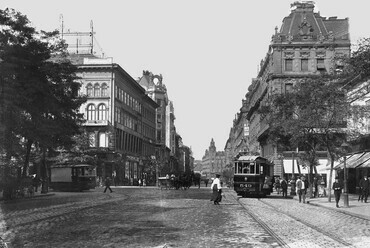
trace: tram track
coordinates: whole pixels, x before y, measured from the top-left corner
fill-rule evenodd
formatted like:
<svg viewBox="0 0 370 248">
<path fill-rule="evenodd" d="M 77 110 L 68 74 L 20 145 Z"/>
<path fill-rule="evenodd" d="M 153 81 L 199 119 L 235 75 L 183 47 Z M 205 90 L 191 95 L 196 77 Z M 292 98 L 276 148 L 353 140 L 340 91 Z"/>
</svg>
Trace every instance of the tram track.
<svg viewBox="0 0 370 248">
<path fill-rule="evenodd" d="M 231 198 L 235 199 L 239 206 L 241 206 L 251 218 L 255 221 L 270 235 L 274 238 L 280 247 L 284 247 L 288 248 L 290 247 L 284 240 L 280 238 L 278 234 L 273 231 L 266 222 L 262 221 L 259 217 L 252 212 L 248 207 L 241 203 L 237 197 L 233 195 L 229 194 L 228 193 L 228 197 L 233 197 Z"/>
<path fill-rule="evenodd" d="M 16 211 L 8 215 L 5 219 L 6 225 L 8 230 L 14 230 L 18 229 L 27 228 L 27 226 L 34 225 L 41 222 L 48 221 L 56 219 L 62 219 L 66 220 L 71 218 L 72 215 L 78 212 L 85 211 L 100 206 L 114 202 L 128 199 L 131 196 L 128 194 L 121 194 L 118 196 L 113 197 L 109 195 L 87 202 L 80 202 L 67 204 L 63 204 L 46 208 L 39 208 L 32 211 L 22 211 L 20 212 Z"/>
<path fill-rule="evenodd" d="M 227 197 L 233 198 L 246 212 L 250 216 L 270 235 L 272 236 L 281 247 L 291 247 L 292 238 L 287 236 L 284 232 L 280 232 L 279 229 L 276 229 L 276 224 L 271 223 L 267 220 L 270 218 L 264 218 L 262 210 L 258 213 L 257 209 L 268 209 L 268 211 L 274 211 L 279 217 L 279 219 L 290 219 L 297 223 L 296 225 L 306 226 L 315 232 L 321 234 L 323 238 L 337 244 L 338 247 L 342 246 L 345 247 L 356 247 L 350 243 L 344 240 L 342 236 L 337 235 L 331 231 L 315 225 L 286 211 L 280 209 L 268 202 L 263 199 L 247 199 L 252 200 L 251 204 L 242 203 L 241 199 L 245 199 L 237 197 L 233 194 L 229 193 Z M 347 215 L 354 218 L 363 219 L 363 218 L 357 216 Z M 300 235 L 298 232 L 295 236 Z M 282 216 L 286 216 L 285 218 Z"/>
<path fill-rule="evenodd" d="M 307 226 L 316 231 L 340 243 L 346 247 L 353 247 L 351 243 L 349 243 L 341 238 L 341 237 L 334 234 L 316 226 L 308 222 L 298 218 L 295 216 L 286 212 L 282 211 L 278 209 L 274 206 L 272 204 L 268 203 L 262 199 L 259 199 L 259 203 L 260 202 L 271 208 L 273 208 L 275 211 L 280 213 L 293 219 L 298 222 L 302 223 L 303 225 Z"/>
</svg>

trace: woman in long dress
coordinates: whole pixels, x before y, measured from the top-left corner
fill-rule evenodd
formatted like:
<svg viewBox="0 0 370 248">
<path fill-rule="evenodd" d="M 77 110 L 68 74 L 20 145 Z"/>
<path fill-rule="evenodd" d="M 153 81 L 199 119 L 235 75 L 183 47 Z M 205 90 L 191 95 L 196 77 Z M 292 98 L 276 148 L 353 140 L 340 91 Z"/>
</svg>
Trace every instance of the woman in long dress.
<svg viewBox="0 0 370 248">
<path fill-rule="evenodd" d="M 221 202 L 222 197 L 221 195 L 222 191 L 221 187 L 220 176 L 219 174 L 216 174 L 216 178 L 214 179 L 212 183 L 211 188 L 213 192 L 212 193 L 211 201 L 213 201 L 215 205 L 219 205 L 219 202 Z"/>
</svg>

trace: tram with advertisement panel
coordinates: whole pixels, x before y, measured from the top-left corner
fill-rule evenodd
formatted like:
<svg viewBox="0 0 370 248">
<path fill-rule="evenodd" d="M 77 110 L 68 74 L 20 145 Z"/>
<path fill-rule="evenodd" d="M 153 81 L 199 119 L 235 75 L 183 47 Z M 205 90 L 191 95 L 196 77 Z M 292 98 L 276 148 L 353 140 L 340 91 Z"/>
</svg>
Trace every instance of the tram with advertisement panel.
<svg viewBox="0 0 370 248">
<path fill-rule="evenodd" d="M 61 165 L 57 164 L 58 165 L 52 165 L 50 169 L 50 187 L 57 191 L 80 191 L 87 190 L 95 188 L 96 184 L 96 166 L 88 164 Z"/>
<path fill-rule="evenodd" d="M 240 155 L 235 158 L 234 163 L 234 189 L 237 194 L 244 197 L 255 195 L 264 197 L 271 194 L 272 190 L 272 182 L 274 170 L 274 164 L 269 161 L 265 158 L 258 156 Z"/>
</svg>

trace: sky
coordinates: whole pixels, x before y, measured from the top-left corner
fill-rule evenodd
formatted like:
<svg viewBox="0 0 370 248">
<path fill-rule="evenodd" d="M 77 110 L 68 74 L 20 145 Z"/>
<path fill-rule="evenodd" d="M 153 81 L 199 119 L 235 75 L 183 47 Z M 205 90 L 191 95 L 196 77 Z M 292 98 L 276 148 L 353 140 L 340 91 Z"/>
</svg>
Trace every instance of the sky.
<svg viewBox="0 0 370 248">
<path fill-rule="evenodd" d="M 174 104 L 176 130 L 181 136 L 184 144 L 192 148 L 194 159 L 201 159 L 213 138 L 218 151 L 223 151 L 236 115 L 239 111 L 252 79 L 257 77 L 258 65 L 265 56 L 276 26 L 280 29 L 283 18 L 290 14 L 290 5 L 294 0 L 126 0 L 97 1 L 93 0 L 65 0 L 61 1 L 45 0 L 0 0 L 0 9 L 12 8 L 26 15 L 36 29 L 48 31 L 59 29 L 61 14 L 63 18 L 64 30 L 88 32 L 92 20 L 97 44 L 106 57 L 110 57 L 135 79 L 142 76 L 143 70 L 148 70 L 155 74 L 162 74 L 169 98 Z M 361 38 L 370 36 L 370 30 L 367 26 L 368 0 L 316 0 L 315 11 L 326 17 L 335 16 L 339 18 L 349 18 L 351 39 L 354 44 Z"/>
</svg>

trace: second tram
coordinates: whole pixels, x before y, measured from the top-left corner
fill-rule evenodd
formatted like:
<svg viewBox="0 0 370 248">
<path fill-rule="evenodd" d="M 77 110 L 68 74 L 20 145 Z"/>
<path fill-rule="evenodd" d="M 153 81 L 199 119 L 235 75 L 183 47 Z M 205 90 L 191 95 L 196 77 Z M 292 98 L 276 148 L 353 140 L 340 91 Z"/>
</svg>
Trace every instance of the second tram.
<svg viewBox="0 0 370 248">
<path fill-rule="evenodd" d="M 245 197 L 251 195 L 255 195 L 264 197 L 271 194 L 272 190 L 272 182 L 274 170 L 274 165 L 265 158 L 258 156 L 241 155 L 237 157 L 234 161 L 234 189 L 238 195 Z"/>
<path fill-rule="evenodd" d="M 57 165 L 51 166 L 51 174 L 50 187 L 57 191 L 80 191 L 87 190 L 95 188 L 96 184 L 96 170 L 95 166 L 87 164 L 77 164 L 75 165 Z"/>
</svg>

